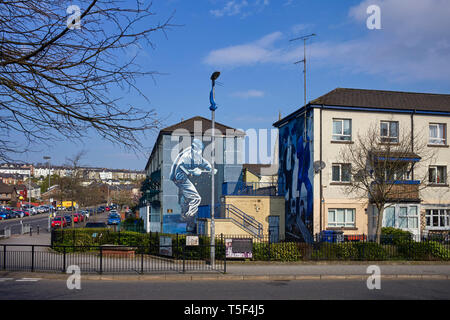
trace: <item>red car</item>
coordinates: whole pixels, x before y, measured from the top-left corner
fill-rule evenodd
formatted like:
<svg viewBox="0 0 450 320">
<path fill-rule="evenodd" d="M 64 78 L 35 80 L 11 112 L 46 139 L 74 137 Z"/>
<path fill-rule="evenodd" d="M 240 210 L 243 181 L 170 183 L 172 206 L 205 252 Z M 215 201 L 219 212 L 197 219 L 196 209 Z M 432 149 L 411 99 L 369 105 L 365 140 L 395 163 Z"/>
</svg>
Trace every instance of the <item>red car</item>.
<svg viewBox="0 0 450 320">
<path fill-rule="evenodd" d="M 79 223 L 80 222 L 83 222 L 84 220 L 84 216 L 80 213 L 76 213 L 76 214 L 78 218 Z"/>
<path fill-rule="evenodd" d="M 52 220 L 51 225 L 53 227 L 61 227 L 61 223 L 63 228 L 67 226 L 67 222 L 65 218 L 63 217 L 57 216 Z"/>
</svg>

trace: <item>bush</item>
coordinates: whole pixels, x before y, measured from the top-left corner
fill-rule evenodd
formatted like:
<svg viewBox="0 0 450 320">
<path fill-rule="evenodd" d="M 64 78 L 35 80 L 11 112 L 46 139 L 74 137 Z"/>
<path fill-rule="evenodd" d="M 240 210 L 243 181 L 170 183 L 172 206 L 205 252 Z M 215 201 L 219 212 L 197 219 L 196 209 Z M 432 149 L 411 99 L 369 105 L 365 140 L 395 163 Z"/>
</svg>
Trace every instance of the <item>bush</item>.
<svg viewBox="0 0 450 320">
<path fill-rule="evenodd" d="M 397 245 L 403 242 L 407 241 L 411 241 L 413 240 L 413 236 L 411 232 L 391 227 L 383 227 L 381 233 L 381 244 L 393 244 Z"/>
<path fill-rule="evenodd" d="M 384 260 L 388 258 L 388 256 L 386 252 L 381 245 L 379 245 L 376 243 L 356 243 L 350 242 L 348 243 L 321 243 L 316 247 L 315 247 L 311 257 L 312 259 L 321 260 Z"/>
<path fill-rule="evenodd" d="M 450 251 L 441 244 L 435 241 L 417 242 L 404 242 L 398 245 L 398 251 L 401 256 L 406 259 L 417 260 L 421 261 L 432 260 L 439 260 L 450 261 Z"/>
<path fill-rule="evenodd" d="M 253 243 L 253 260 L 258 261 L 274 261 L 287 262 L 298 261 L 302 259 L 301 251 L 298 243 L 289 242 L 281 243 L 271 243 L 269 246 L 269 243 Z"/>
<path fill-rule="evenodd" d="M 375 261 L 382 260 L 386 260 L 390 257 L 389 256 L 384 248 L 380 245 L 376 243 L 355 243 L 353 244 L 355 248 L 356 250 L 357 248 L 359 260 Z"/>
</svg>

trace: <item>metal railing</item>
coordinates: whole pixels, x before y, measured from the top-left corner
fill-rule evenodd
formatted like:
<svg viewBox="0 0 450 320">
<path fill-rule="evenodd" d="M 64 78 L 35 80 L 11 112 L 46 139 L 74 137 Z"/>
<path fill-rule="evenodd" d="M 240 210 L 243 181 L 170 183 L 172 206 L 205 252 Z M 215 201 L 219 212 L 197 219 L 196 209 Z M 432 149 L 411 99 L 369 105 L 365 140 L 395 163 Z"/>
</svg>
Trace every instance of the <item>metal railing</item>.
<svg viewBox="0 0 450 320">
<path fill-rule="evenodd" d="M 56 246 L 34 245 L 0 245 L 0 270 L 17 271 L 46 272 L 65 272 L 69 266 L 77 265 L 82 273 L 134 273 L 138 274 L 153 273 L 179 273 L 202 272 L 226 272 L 226 257 L 224 253 L 224 248 L 217 247 L 214 267 L 209 263 L 210 251 L 210 246 L 202 245 L 191 247 L 181 246 L 177 249 L 172 246 L 144 246 L 130 247 L 109 245 L 105 246 Z"/>
<path fill-rule="evenodd" d="M 366 235 L 348 235 L 327 237 L 322 234 L 315 234 L 313 243 L 300 242 L 295 240 L 286 240 L 278 242 L 272 242 L 273 237 L 269 234 L 262 237 L 252 237 L 240 235 L 223 235 L 222 239 L 240 239 L 247 238 L 252 240 L 253 249 L 252 256 L 252 260 L 257 261 L 281 261 L 285 262 L 296 261 L 316 261 L 320 260 L 327 261 L 427 261 L 450 261 L 450 238 L 448 234 L 438 237 L 436 236 L 432 238 L 396 236 L 390 235 L 382 236 L 379 244 Z"/>
<path fill-rule="evenodd" d="M 7 227 L 8 228 L 5 228 L 1 230 L 0 231 L 0 238 L 10 238 L 11 236 L 11 229 Z"/>
<path fill-rule="evenodd" d="M 263 237 L 263 225 L 255 219 L 233 205 L 232 204 L 228 204 L 224 206 L 225 212 L 225 218 L 230 219 L 235 223 L 240 226 L 254 236 L 259 237 Z"/>
<path fill-rule="evenodd" d="M 231 204 L 221 205 L 223 204 L 216 204 L 214 211 L 214 218 L 218 220 L 223 219 L 230 219 L 234 223 L 242 228 L 248 232 L 253 236 L 257 237 L 261 237 L 263 234 L 263 225 L 254 218 L 246 213 L 235 206 Z M 211 209 L 209 205 L 199 207 L 199 218 L 211 218 Z"/>
<path fill-rule="evenodd" d="M 281 185 L 279 183 L 271 182 L 224 182 L 222 185 L 222 195 L 225 196 L 229 195 L 252 196 L 279 196 L 282 189 Z"/>
</svg>

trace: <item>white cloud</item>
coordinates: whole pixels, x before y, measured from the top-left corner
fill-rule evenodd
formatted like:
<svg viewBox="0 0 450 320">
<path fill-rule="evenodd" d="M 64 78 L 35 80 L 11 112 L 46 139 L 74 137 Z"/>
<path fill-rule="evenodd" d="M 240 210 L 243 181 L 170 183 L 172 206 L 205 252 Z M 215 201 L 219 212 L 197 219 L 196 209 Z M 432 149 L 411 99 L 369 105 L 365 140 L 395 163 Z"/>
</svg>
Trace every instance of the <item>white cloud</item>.
<svg viewBox="0 0 450 320">
<path fill-rule="evenodd" d="M 220 9 L 210 10 L 211 14 L 217 17 L 232 16 L 240 15 L 241 17 L 245 17 L 250 15 L 255 12 L 259 12 L 261 11 L 270 4 L 269 0 L 255 0 L 250 2 L 246 0 L 231 0 L 226 2 L 225 6 Z"/>
<path fill-rule="evenodd" d="M 257 90 L 246 90 L 248 91 L 243 91 L 232 93 L 231 95 L 235 97 L 247 99 L 252 98 L 260 98 L 265 96 L 265 94 L 263 91 Z"/>
<path fill-rule="evenodd" d="M 284 37 L 281 32 L 274 32 L 265 36 L 260 39 L 250 43 L 233 46 L 228 47 L 211 51 L 204 60 L 205 63 L 216 66 L 230 66 L 232 67 L 246 65 L 251 65 L 261 63 L 276 62 L 285 59 L 285 54 L 282 49 L 274 47 L 275 42 L 276 42 Z"/>
<path fill-rule="evenodd" d="M 308 52 L 308 57 L 312 63 L 322 67 L 341 70 L 346 72 L 370 74 L 380 76 L 386 79 L 397 81 L 450 80 L 450 4 L 449 0 L 364 0 L 358 5 L 349 9 L 348 16 L 356 26 L 366 31 L 364 36 L 351 40 L 336 42 L 331 41 L 325 42 L 319 38 L 309 45 Z M 292 63 L 303 56 L 303 44 L 288 47 L 286 35 L 279 31 L 267 35 L 258 40 L 251 42 L 214 50 L 207 55 L 204 62 L 213 66 L 231 67 L 261 64 L 265 63 L 280 64 Z M 382 30 L 368 30 L 366 26 L 366 20 L 369 16 L 366 12 L 368 6 L 375 4 L 381 7 L 381 24 Z M 291 32 L 297 29 L 301 29 L 304 25 L 296 25 L 291 28 Z"/>
<path fill-rule="evenodd" d="M 232 0 L 234 1 L 228 1 L 225 6 L 221 9 L 211 10 L 209 12 L 217 17 L 221 17 L 227 15 L 227 16 L 231 16 L 240 14 L 243 8 L 247 6 L 248 6 L 248 2 L 245 0 L 239 2 Z"/>
</svg>

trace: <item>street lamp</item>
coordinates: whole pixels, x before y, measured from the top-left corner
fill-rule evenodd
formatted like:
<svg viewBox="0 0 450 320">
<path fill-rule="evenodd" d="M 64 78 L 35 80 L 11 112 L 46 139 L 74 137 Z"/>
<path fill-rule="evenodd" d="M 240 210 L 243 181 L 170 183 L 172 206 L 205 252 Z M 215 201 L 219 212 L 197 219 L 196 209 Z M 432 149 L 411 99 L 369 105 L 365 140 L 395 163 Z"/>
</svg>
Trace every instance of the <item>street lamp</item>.
<svg viewBox="0 0 450 320">
<path fill-rule="evenodd" d="M 46 160 L 47 160 L 48 164 L 48 172 L 49 182 L 48 186 L 47 191 L 49 191 L 51 184 L 51 178 L 50 161 L 51 157 L 49 156 L 44 156 L 43 159 Z M 50 201 L 50 194 L 49 196 L 49 203 Z"/>
<path fill-rule="evenodd" d="M 211 75 L 212 87 L 210 94 L 210 104 L 211 102 L 210 108 L 212 115 L 212 142 L 211 167 L 212 165 L 211 174 L 211 191 L 212 189 L 211 198 L 211 224 L 210 228 L 211 240 L 211 251 L 210 249 L 211 255 L 210 259 L 211 261 L 211 266 L 214 270 L 215 266 L 215 223 L 214 219 L 215 199 L 215 111 L 217 108 L 216 104 L 214 100 L 215 96 L 215 81 L 220 77 L 220 72 L 216 71 Z"/>
</svg>

